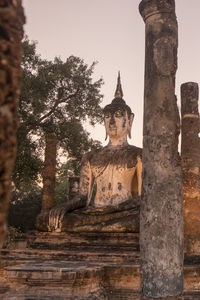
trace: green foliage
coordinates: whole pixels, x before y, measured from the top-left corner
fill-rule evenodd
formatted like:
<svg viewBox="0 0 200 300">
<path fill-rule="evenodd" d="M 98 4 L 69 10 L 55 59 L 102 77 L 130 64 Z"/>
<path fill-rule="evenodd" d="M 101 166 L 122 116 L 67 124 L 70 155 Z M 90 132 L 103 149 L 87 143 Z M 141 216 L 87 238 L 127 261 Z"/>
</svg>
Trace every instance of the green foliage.
<svg viewBox="0 0 200 300">
<path fill-rule="evenodd" d="M 23 232 L 27 232 L 26 231 L 35 229 L 35 223 L 37 215 L 40 213 L 41 209 L 42 198 L 42 194 L 41 189 L 37 188 L 33 188 L 33 189 L 28 191 L 24 190 L 18 191 L 13 191 L 9 208 L 8 219 L 8 225 L 14 227 Z"/>
<path fill-rule="evenodd" d="M 68 156 L 69 158 L 73 158 L 74 172 L 77 173 L 79 168 L 81 158 L 84 152 L 89 150 L 94 147 L 99 146 L 98 142 L 92 140 L 83 126 L 83 121 L 88 120 L 93 125 L 98 122 L 102 122 L 102 110 L 100 106 L 102 99 L 100 91 L 103 82 L 102 79 L 93 82 L 92 77 L 96 63 L 89 66 L 79 57 L 71 56 L 64 61 L 57 57 L 52 61 L 43 60 L 36 52 L 36 42 L 30 42 L 27 37 L 23 42 L 24 53 L 22 61 L 22 67 L 23 71 L 22 78 L 22 88 L 19 100 L 19 113 L 20 125 L 18 131 L 18 149 L 15 168 L 13 176 L 13 180 L 17 188 L 21 190 L 21 186 L 30 186 L 38 177 L 42 170 L 41 152 L 44 147 L 44 139 L 45 133 L 51 132 L 55 132 L 57 136 L 59 145 Z"/>
<path fill-rule="evenodd" d="M 69 176 L 73 176 L 74 175 L 74 171 L 77 166 L 74 165 L 74 161 L 73 159 L 69 159 L 66 163 L 61 164 L 57 169 L 56 189 L 56 203 L 59 204 L 65 202 L 68 195 L 68 191 L 69 189 L 68 184 L 68 180 Z"/>
<path fill-rule="evenodd" d="M 43 164 L 37 149 L 37 143 L 32 139 L 30 139 L 25 136 L 24 137 L 20 136 L 19 131 L 18 133 L 18 153 L 13 172 L 13 180 L 15 183 L 16 187 L 21 189 L 27 187 L 27 190 L 31 186 L 33 182 L 36 182 L 38 178 L 38 174 L 41 173 Z"/>
<path fill-rule="evenodd" d="M 63 178 L 63 179 L 56 182 L 56 203 L 59 204 L 64 203 L 66 201 L 68 189 L 68 181 L 67 177 L 65 178 Z"/>
<path fill-rule="evenodd" d="M 13 249 L 15 246 L 15 242 L 18 241 L 18 240 L 23 238 L 23 233 L 18 229 L 14 227 L 10 226 L 8 226 L 7 235 L 5 242 L 3 247 L 9 249 Z"/>
</svg>

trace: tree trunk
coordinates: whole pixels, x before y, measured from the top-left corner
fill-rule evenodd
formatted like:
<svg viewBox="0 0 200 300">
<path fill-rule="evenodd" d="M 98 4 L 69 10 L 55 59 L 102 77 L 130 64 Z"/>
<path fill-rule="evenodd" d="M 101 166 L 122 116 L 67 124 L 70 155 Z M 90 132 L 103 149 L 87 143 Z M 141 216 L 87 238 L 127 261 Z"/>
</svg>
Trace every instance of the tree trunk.
<svg viewBox="0 0 200 300">
<path fill-rule="evenodd" d="M 0 247 L 2 246 L 7 226 L 7 213 L 9 204 L 11 184 L 11 176 L 16 154 L 16 132 L 18 123 L 17 116 L 17 108 L 21 85 L 21 57 L 22 53 L 21 40 L 23 36 L 23 24 L 25 23 L 25 19 L 22 6 L 20 0 L 11 1 L 9 0 L 0 0 L 0 18 L 1 22 L 0 29 Z"/>
<path fill-rule="evenodd" d="M 181 155 L 182 159 L 183 181 L 183 192 L 184 214 L 184 243 L 185 253 L 188 255 L 200 255 L 200 140 L 199 136 L 200 128 L 200 122 L 198 106 L 198 99 L 199 93 L 198 84 L 193 82 L 189 82 L 181 85 L 181 103 L 182 125 L 182 132 Z"/>
<path fill-rule="evenodd" d="M 143 161 L 143 175 L 142 192 L 140 214 L 140 243 L 141 265 L 141 290 L 143 295 L 148 297 L 157 298 L 171 296 L 175 296 L 183 292 L 183 223 L 182 200 L 182 189 L 181 166 L 180 159 L 177 148 L 177 139 L 179 132 L 179 117 L 175 94 L 175 77 L 177 65 L 177 24 L 175 12 L 175 4 L 174 0 L 143 0 L 140 4 L 140 12 L 146 24 L 146 43 L 145 68 L 144 114 L 143 151 L 142 157 Z"/>
<path fill-rule="evenodd" d="M 54 133 L 50 133 L 46 135 L 46 141 L 45 156 L 45 160 L 43 172 L 43 191 L 42 206 L 42 210 L 49 209 L 55 206 L 55 194 L 56 164 L 57 140 L 56 136 Z"/>
</svg>

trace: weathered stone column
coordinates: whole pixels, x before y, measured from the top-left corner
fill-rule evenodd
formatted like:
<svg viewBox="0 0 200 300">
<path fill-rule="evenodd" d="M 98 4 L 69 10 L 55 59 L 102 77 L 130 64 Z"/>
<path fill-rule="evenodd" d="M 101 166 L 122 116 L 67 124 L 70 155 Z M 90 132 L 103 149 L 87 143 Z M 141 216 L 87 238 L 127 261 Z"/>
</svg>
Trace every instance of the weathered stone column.
<svg viewBox="0 0 200 300">
<path fill-rule="evenodd" d="M 6 230 L 7 214 L 10 196 L 11 176 L 14 164 L 16 152 L 16 133 L 18 125 L 17 115 L 18 99 L 20 93 L 21 83 L 21 61 L 22 51 L 21 40 L 23 36 L 23 24 L 25 23 L 25 19 L 22 6 L 20 0 L 12 1 L 8 0 L 0 1 L 0 18 L 1 22 L 0 33 L 0 248 L 2 246 Z"/>
<path fill-rule="evenodd" d="M 42 206 L 42 210 L 49 209 L 55 206 L 55 189 L 56 161 L 57 143 L 57 139 L 55 134 L 54 133 L 50 133 L 46 135 L 45 159 L 43 173 L 43 189 Z"/>
<path fill-rule="evenodd" d="M 200 122 L 198 106 L 198 99 L 199 93 L 198 84 L 193 82 L 189 82 L 181 85 L 181 104 L 182 126 L 182 133 L 181 154 L 182 158 L 183 180 L 183 192 L 184 214 L 184 243 L 185 253 L 188 255 L 200 255 L 200 140 L 199 136 L 200 128 Z"/>
<path fill-rule="evenodd" d="M 69 182 L 68 180 L 69 188 L 68 199 L 70 200 L 72 199 L 79 194 L 80 190 L 80 176 L 72 176 L 70 177 L 69 178 Z"/>
<path fill-rule="evenodd" d="M 183 290 L 183 226 L 182 193 L 181 163 L 177 148 L 177 140 L 179 133 L 179 117 L 175 94 L 175 76 L 177 65 L 177 36 L 178 34 L 174 0 L 143 0 L 140 4 L 139 8 L 146 25 L 145 81 L 144 102 L 143 155 L 143 176 L 140 221 L 140 240 L 141 262 L 141 291 L 144 296 L 155 298 L 179 295 Z"/>
</svg>

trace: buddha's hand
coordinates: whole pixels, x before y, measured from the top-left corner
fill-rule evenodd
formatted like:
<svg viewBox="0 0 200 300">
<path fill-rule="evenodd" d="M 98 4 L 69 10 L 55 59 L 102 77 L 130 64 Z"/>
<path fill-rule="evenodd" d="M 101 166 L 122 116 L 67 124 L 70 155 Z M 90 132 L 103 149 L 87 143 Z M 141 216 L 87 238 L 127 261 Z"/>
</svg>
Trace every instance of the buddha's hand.
<svg viewBox="0 0 200 300">
<path fill-rule="evenodd" d="M 48 230 L 51 231 L 55 231 L 60 232 L 62 227 L 62 222 L 65 214 L 68 210 L 69 208 L 67 204 L 67 203 L 60 205 L 53 208 L 49 211 L 49 219 Z"/>
<path fill-rule="evenodd" d="M 79 196 L 77 196 L 63 204 L 55 207 L 50 210 L 49 215 L 49 221 L 48 230 L 51 231 L 55 231 L 60 232 L 62 228 L 62 222 L 64 217 L 66 213 L 72 211 L 86 206 L 86 203 L 87 199 Z"/>
</svg>

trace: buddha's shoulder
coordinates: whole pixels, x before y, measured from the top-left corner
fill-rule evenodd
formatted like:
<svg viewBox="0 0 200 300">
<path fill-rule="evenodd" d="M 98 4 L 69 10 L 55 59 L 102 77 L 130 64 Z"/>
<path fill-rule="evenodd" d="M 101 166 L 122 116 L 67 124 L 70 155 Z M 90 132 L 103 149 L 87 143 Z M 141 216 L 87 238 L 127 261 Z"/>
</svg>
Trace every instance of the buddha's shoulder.
<svg viewBox="0 0 200 300">
<path fill-rule="evenodd" d="M 142 148 L 134 146 L 135 145 L 128 145 L 126 146 L 124 151 L 131 155 L 141 156 L 142 158 Z"/>
<path fill-rule="evenodd" d="M 106 146 L 99 149 L 93 150 L 89 152 L 88 152 L 84 155 L 83 160 L 86 161 L 86 160 L 91 162 L 102 161 L 112 160 L 115 159 L 115 160 L 119 159 L 119 161 L 126 159 L 128 160 L 133 159 L 135 162 L 135 160 L 138 156 L 142 157 L 142 149 L 138 147 L 131 145 L 127 144 L 129 145 L 127 145 L 120 147 L 110 147 Z"/>
<path fill-rule="evenodd" d="M 102 146 L 101 148 L 95 149 L 87 152 L 83 155 L 82 159 L 83 163 L 85 161 L 90 161 L 95 157 L 99 157 L 97 156 L 101 155 L 103 148 Z"/>
</svg>

